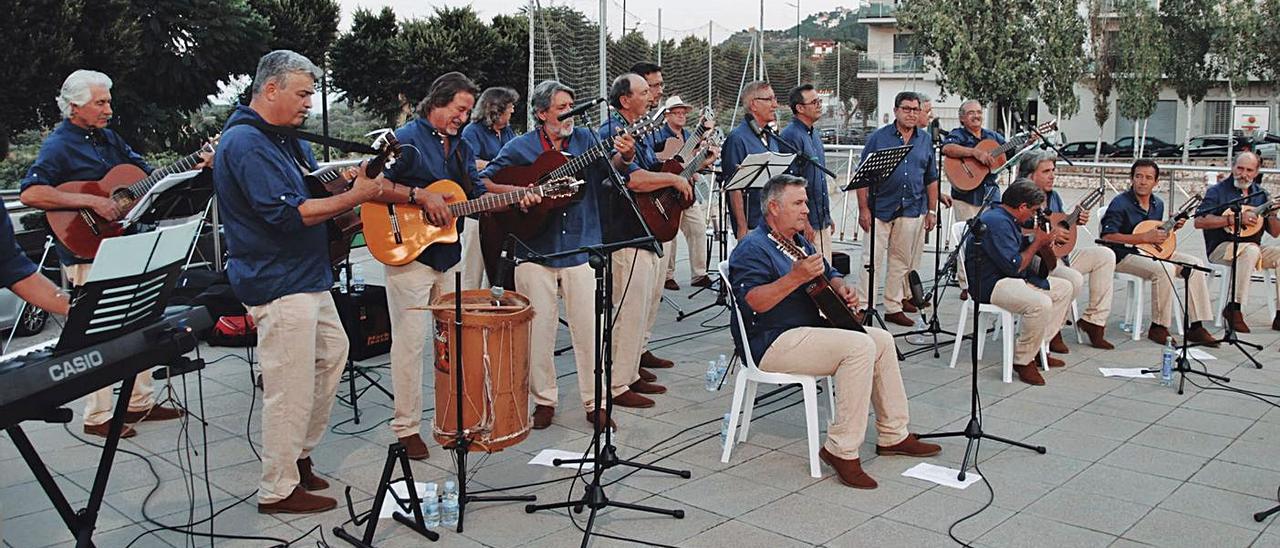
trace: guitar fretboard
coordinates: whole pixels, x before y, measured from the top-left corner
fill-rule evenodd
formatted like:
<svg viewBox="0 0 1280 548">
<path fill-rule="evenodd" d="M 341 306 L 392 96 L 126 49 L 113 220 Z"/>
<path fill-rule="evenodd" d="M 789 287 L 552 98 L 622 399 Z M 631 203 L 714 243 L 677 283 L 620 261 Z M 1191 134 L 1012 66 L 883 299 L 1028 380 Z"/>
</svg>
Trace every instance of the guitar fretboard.
<svg viewBox="0 0 1280 548">
<path fill-rule="evenodd" d="M 155 186 L 158 182 L 171 174 L 184 172 L 190 170 L 201 161 L 199 154 L 204 151 L 203 147 L 202 150 L 182 158 L 176 162 L 167 166 L 154 170 L 151 174 L 126 188 L 131 195 L 135 199 L 142 197 Z"/>
</svg>

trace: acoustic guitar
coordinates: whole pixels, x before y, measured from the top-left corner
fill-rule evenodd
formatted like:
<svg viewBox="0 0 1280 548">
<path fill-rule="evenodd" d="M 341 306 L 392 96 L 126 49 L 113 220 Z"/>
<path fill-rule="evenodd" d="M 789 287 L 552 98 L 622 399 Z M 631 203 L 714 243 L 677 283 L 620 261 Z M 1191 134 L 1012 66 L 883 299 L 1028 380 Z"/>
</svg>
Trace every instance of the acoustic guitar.
<svg viewBox="0 0 1280 548">
<path fill-rule="evenodd" d="M 328 235 L 328 247 L 331 264 L 336 265 L 343 262 L 348 258 L 354 237 L 362 231 L 360 215 L 353 209 L 342 212 L 325 222 Z M 350 189 L 354 182 L 344 176 L 345 166 L 335 165 L 323 167 L 304 176 L 304 181 L 312 198 L 323 198 L 343 193 Z M 400 156 L 401 146 L 394 133 L 388 130 L 381 133 L 370 146 L 378 151 L 377 155 L 367 161 L 364 170 L 367 177 L 377 177 Z"/>
<path fill-rule="evenodd" d="M 806 293 L 812 300 L 819 311 L 833 327 L 866 333 L 861 315 L 850 308 L 847 303 L 834 289 L 825 273 L 821 273 L 803 286 Z M 777 248 L 794 261 L 798 261 L 807 257 L 805 251 L 795 243 L 775 231 L 771 231 L 769 236 Z"/>
<path fill-rule="evenodd" d="M 692 206 L 696 201 L 693 194 L 687 199 L 675 188 L 667 187 L 654 191 L 636 194 L 636 204 L 641 216 L 657 240 L 664 243 L 673 240 L 678 232 L 683 211 Z M 682 152 L 662 164 L 661 171 L 678 175 L 685 180 L 692 178 L 711 153 L 711 147 L 718 146 L 722 136 L 717 128 L 708 139 L 704 139 L 705 132 L 701 132 L 685 142 L 685 148 L 691 152 Z"/>
<path fill-rule="evenodd" d="M 970 191 L 978 187 L 990 173 L 992 168 L 972 157 L 958 158 L 943 156 L 943 169 L 954 187 L 964 191 Z M 1014 135 L 1002 145 L 992 139 L 984 139 L 978 142 L 973 148 L 984 151 L 991 155 L 995 160 L 996 168 L 1005 163 L 1007 153 L 1011 151 L 1019 151 L 1027 145 L 1033 134 Z M 1057 120 L 1037 125 L 1037 134 L 1046 135 L 1057 131 Z"/>
<path fill-rule="evenodd" d="M 1073 250 L 1077 242 L 1079 222 L 1082 212 L 1090 210 L 1096 206 L 1103 196 L 1103 191 L 1099 188 L 1095 188 L 1078 203 L 1071 213 L 1050 213 L 1048 217 L 1051 226 L 1067 229 L 1068 236 L 1065 242 L 1053 244 L 1054 253 L 1057 257 L 1062 258 L 1068 256 Z"/>
<path fill-rule="evenodd" d="M 1038 249 L 1032 257 L 1027 269 L 1039 277 L 1046 278 L 1058 265 L 1058 256 L 1055 252 L 1052 245 Z M 1033 238 L 1039 233 L 1051 233 L 1052 227 L 1051 220 L 1044 210 L 1036 210 L 1032 228 L 1023 228 L 1023 234 Z"/>
<path fill-rule="evenodd" d="M 1245 205 L 1241 207 L 1242 212 L 1255 212 L 1259 218 L 1254 222 L 1250 224 L 1245 224 L 1242 222 L 1240 233 L 1236 234 L 1234 221 L 1223 228 L 1228 233 L 1242 239 L 1250 238 L 1260 233 L 1266 225 L 1266 217 L 1280 210 L 1280 198 L 1276 198 L 1261 206 Z"/>
<path fill-rule="evenodd" d="M 372 257 L 385 264 L 399 266 L 411 262 L 432 245 L 439 243 L 453 243 L 459 241 L 456 222 L 442 227 L 429 224 L 422 209 L 419 205 L 366 202 L 359 207 L 366 242 Z M 452 180 L 443 179 L 428 185 L 424 191 L 444 194 L 450 214 L 457 218 L 518 204 L 526 195 L 537 194 L 545 200 L 574 196 L 582 182 L 574 179 L 564 178 L 527 189 L 504 193 L 489 193 L 468 201 L 462 187 Z"/>
<path fill-rule="evenodd" d="M 149 175 L 134 164 L 120 164 L 110 170 L 100 180 L 67 182 L 58 185 L 59 191 L 110 198 L 122 212 L 127 213 L 161 180 L 172 174 L 188 171 L 202 161 L 201 155 L 214 153 L 219 137 L 215 137 L 198 151 L 184 157 L 172 164 L 155 170 Z M 126 227 L 119 221 L 108 221 L 89 208 L 52 210 L 46 212 L 47 221 L 58 240 L 76 256 L 85 259 L 94 258 L 103 239 L 122 235 Z"/>
<path fill-rule="evenodd" d="M 1164 242 L 1153 244 L 1136 244 L 1136 246 L 1146 254 L 1163 259 L 1168 259 L 1176 250 L 1177 241 L 1176 234 L 1173 228 L 1180 220 L 1184 220 L 1190 217 L 1202 200 L 1202 195 L 1196 194 L 1176 214 L 1165 221 L 1151 220 L 1142 221 L 1135 226 L 1131 234 L 1140 234 L 1158 229 L 1166 231 L 1168 235 Z"/>
</svg>

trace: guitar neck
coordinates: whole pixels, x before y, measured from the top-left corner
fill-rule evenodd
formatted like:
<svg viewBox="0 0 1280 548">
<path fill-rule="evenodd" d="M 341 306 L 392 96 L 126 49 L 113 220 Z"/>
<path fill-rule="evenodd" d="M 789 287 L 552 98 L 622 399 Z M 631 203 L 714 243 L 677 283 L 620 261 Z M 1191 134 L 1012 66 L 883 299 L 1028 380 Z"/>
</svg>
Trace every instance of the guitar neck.
<svg viewBox="0 0 1280 548">
<path fill-rule="evenodd" d="M 681 173 L 681 177 L 687 179 L 693 176 L 706 159 L 709 153 L 708 149 L 704 149 L 688 161 Z"/>
<path fill-rule="evenodd" d="M 155 170 L 147 177 L 128 187 L 128 191 L 136 198 L 143 196 L 155 186 L 162 179 L 172 174 L 184 172 L 190 170 L 201 161 L 200 152 L 196 152 L 182 158 L 174 163 L 159 169 Z"/>
<path fill-rule="evenodd" d="M 610 137 L 593 146 L 583 153 L 571 158 L 564 164 L 540 178 L 540 182 L 575 176 L 591 163 L 599 159 L 605 158 L 607 153 L 613 145 L 614 138 Z"/>
<path fill-rule="evenodd" d="M 1030 139 L 1031 135 L 1016 135 L 1007 140 L 1004 144 L 991 151 L 990 154 L 993 158 L 999 156 L 1020 148 Z"/>
<path fill-rule="evenodd" d="M 509 206 L 518 203 L 527 195 L 541 192 L 541 188 L 535 187 L 530 189 L 501 193 L 487 193 L 478 198 L 450 204 L 448 208 L 454 217 L 460 217 Z"/>
</svg>

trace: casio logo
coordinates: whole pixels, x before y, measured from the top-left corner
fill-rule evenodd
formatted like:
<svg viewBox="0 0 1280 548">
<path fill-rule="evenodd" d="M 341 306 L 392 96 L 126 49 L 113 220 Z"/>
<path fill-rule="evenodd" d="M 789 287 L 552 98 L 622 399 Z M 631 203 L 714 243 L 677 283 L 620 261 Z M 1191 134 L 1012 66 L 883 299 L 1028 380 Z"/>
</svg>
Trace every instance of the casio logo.
<svg viewBox="0 0 1280 548">
<path fill-rule="evenodd" d="M 51 365 L 48 370 L 51 377 L 55 382 L 59 382 L 77 374 L 82 373 L 92 368 L 98 367 L 104 363 L 104 359 L 99 351 L 93 351 L 59 363 Z"/>
</svg>

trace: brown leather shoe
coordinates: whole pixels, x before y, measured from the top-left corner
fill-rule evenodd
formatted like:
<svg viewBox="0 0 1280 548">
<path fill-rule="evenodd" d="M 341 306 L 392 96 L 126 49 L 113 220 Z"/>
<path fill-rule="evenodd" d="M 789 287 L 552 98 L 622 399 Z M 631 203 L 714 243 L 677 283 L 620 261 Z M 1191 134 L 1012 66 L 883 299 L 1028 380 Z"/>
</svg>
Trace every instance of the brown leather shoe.
<svg viewBox="0 0 1280 548">
<path fill-rule="evenodd" d="M 599 433 L 603 431 L 603 420 L 605 415 L 603 410 L 596 410 L 585 413 L 587 422 L 593 425 L 595 432 Z M 612 430 L 617 431 L 617 424 L 610 418 L 607 422 L 607 427 Z"/>
<path fill-rule="evenodd" d="M 1185 336 L 1188 342 L 1198 344 L 1203 346 L 1215 348 L 1219 347 L 1219 342 L 1211 333 L 1206 330 L 1200 322 L 1195 322 L 1187 331 Z"/>
<path fill-rule="evenodd" d="M 969 297 L 969 295 L 967 291 L 967 289 L 962 289 L 959 298 L 962 301 L 967 301 Z"/>
<path fill-rule="evenodd" d="M 883 446 L 877 445 L 876 451 L 877 455 L 887 456 L 888 455 L 898 455 L 916 457 L 927 457 L 936 455 L 940 453 L 941 449 L 940 445 L 923 442 L 918 439 L 917 435 L 909 433 L 907 437 L 902 441 L 892 446 Z"/>
<path fill-rule="evenodd" d="M 644 368 L 640 368 L 638 374 L 641 380 L 647 382 L 653 382 L 657 380 L 657 376 L 653 373 Z"/>
<path fill-rule="evenodd" d="M 631 390 L 627 390 L 613 397 L 613 403 L 615 406 L 631 408 L 650 408 L 656 405 L 654 401 Z"/>
<path fill-rule="evenodd" d="M 1107 350 L 1114 349 L 1114 345 L 1105 340 L 1105 327 L 1081 319 L 1077 324 L 1077 328 L 1084 332 L 1089 339 L 1090 345 L 1096 348 Z"/>
<path fill-rule="evenodd" d="M 667 279 L 664 284 L 664 289 L 669 290 L 676 291 L 680 289 L 680 285 L 673 279 Z"/>
<path fill-rule="evenodd" d="M 903 312 L 897 312 L 895 313 L 885 315 L 884 320 L 887 322 L 906 327 L 911 327 L 915 325 L 913 321 Z"/>
<path fill-rule="evenodd" d="M 131 412 L 127 412 L 124 420 L 128 423 L 135 423 L 147 421 L 163 421 L 176 419 L 184 416 L 185 412 L 181 409 L 169 407 L 165 407 L 158 405 L 154 405 L 150 409 L 143 411 Z"/>
<path fill-rule="evenodd" d="M 314 474 L 311 457 L 307 457 L 296 461 L 300 477 L 300 481 L 299 486 L 308 491 L 317 491 L 326 489 L 330 486 L 327 481 Z"/>
<path fill-rule="evenodd" d="M 640 380 L 633 383 L 629 386 L 630 391 L 639 394 L 662 394 L 667 392 L 667 388 L 661 385 Z"/>
<path fill-rule="evenodd" d="M 84 425 L 83 431 L 86 434 L 104 438 L 108 437 L 109 423 L 103 423 L 98 425 Z M 137 432 L 132 426 L 125 424 L 122 429 L 120 439 L 130 438 L 136 436 Z"/>
<path fill-rule="evenodd" d="M 1014 365 L 1013 368 L 1018 377 L 1023 382 L 1035 386 L 1041 386 L 1045 385 L 1045 381 L 1038 369 L 1038 360 L 1033 360 L 1030 364 L 1018 365 Z"/>
<path fill-rule="evenodd" d="M 1166 327 L 1152 322 L 1148 329 L 1147 338 L 1153 342 L 1163 346 L 1171 335 Z M 1175 337 L 1173 341 L 1174 346 L 1178 344 Z"/>
<path fill-rule="evenodd" d="M 1232 329 L 1238 333 L 1251 333 L 1250 329 L 1245 321 L 1238 304 L 1231 302 L 1222 312 L 1225 321 L 1229 322 Z"/>
<path fill-rule="evenodd" d="M 1056 368 L 1063 367 L 1067 364 L 1063 360 L 1056 358 L 1049 354 L 1046 358 L 1047 365 L 1051 368 Z M 1038 367 L 1039 365 L 1039 353 L 1032 363 Z"/>
<path fill-rule="evenodd" d="M 1063 339 L 1061 331 L 1059 331 L 1050 341 L 1048 346 L 1050 351 L 1056 353 L 1065 354 L 1069 353 L 1069 349 Z"/>
<path fill-rule="evenodd" d="M 259 503 L 258 510 L 260 514 L 274 514 L 278 513 L 295 514 L 303 514 L 318 513 L 330 510 L 336 507 L 338 503 L 335 499 L 309 493 L 299 484 L 288 497 L 273 503 Z"/>
<path fill-rule="evenodd" d="M 1280 310 L 1278 310 L 1273 320 L 1272 324 L 1271 329 L 1276 331 L 1280 331 Z"/>
<path fill-rule="evenodd" d="M 910 299 L 903 299 L 901 303 L 902 305 L 902 311 L 905 313 L 917 313 L 919 310 L 911 301 Z"/>
<path fill-rule="evenodd" d="M 552 419 L 556 409 L 552 406 L 540 405 L 536 405 L 532 417 L 532 429 L 540 430 L 548 428 L 552 423 Z"/>
<path fill-rule="evenodd" d="M 713 282 L 709 276 L 704 275 L 694 278 L 689 284 L 694 287 L 707 288 L 712 286 Z"/>
<path fill-rule="evenodd" d="M 665 369 L 674 367 L 674 361 L 658 358 L 649 351 L 645 351 L 640 358 L 640 366 L 646 368 L 655 369 Z"/>
<path fill-rule="evenodd" d="M 822 447 L 819 452 L 819 456 L 822 461 L 834 468 L 841 483 L 847 486 L 860 489 L 875 489 L 879 484 L 862 470 L 859 458 L 851 459 L 843 459 L 835 456 Z"/>
<path fill-rule="evenodd" d="M 425 460 L 429 455 L 429 449 L 419 434 L 415 433 L 411 435 L 399 438 L 398 441 L 405 447 L 408 458 L 415 460 Z"/>
</svg>

